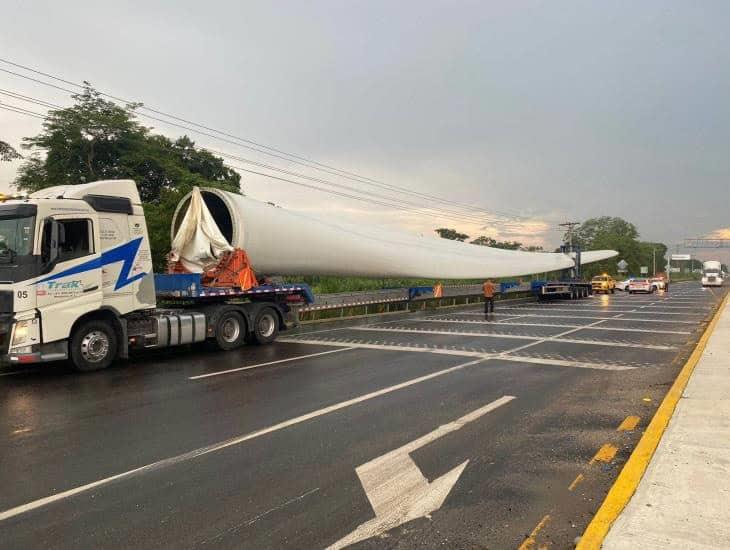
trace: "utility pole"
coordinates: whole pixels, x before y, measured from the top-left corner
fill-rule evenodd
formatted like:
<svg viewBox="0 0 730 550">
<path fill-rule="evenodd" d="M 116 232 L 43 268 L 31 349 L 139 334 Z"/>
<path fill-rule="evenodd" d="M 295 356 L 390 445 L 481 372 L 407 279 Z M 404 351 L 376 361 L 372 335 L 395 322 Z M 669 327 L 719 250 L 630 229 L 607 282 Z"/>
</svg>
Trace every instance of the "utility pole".
<svg viewBox="0 0 730 550">
<path fill-rule="evenodd" d="M 567 228 L 567 239 L 570 253 L 573 251 L 573 232 L 574 228 L 580 225 L 580 222 L 565 222 L 559 224 L 558 223 L 559 227 L 563 227 Z"/>
<path fill-rule="evenodd" d="M 657 248 L 653 247 L 653 276 L 656 277 L 656 249 Z"/>
</svg>

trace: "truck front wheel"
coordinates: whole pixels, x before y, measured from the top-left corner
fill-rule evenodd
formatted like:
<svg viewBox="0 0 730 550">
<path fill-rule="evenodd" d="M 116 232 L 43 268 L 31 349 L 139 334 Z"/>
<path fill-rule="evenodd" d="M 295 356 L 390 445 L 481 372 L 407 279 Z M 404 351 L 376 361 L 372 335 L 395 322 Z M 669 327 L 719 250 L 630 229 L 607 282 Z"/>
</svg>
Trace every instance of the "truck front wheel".
<svg viewBox="0 0 730 550">
<path fill-rule="evenodd" d="M 70 354 L 72 362 L 76 370 L 86 372 L 107 368 L 117 356 L 118 346 L 117 336 L 113 326 L 109 322 L 102 320 L 92 320 L 84 323 L 75 330 L 70 340 Z"/>
<path fill-rule="evenodd" d="M 271 308 L 266 307 L 260 310 L 257 315 L 254 323 L 252 336 L 255 343 L 262 344 L 267 344 L 274 341 L 277 337 L 279 332 L 279 318 L 275 311 Z"/>
</svg>

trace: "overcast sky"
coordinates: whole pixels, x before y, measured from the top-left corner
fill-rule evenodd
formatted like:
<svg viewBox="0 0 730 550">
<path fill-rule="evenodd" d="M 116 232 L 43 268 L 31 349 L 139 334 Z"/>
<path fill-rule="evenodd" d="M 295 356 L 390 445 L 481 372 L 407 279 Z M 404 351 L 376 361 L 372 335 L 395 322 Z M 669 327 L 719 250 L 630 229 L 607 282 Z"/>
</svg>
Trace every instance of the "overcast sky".
<svg viewBox="0 0 730 550">
<path fill-rule="evenodd" d="M 730 60 L 730 2 L 642 1 L 461 2 L 443 1 L 195 2 L 184 0 L 165 2 L 35 2 L 4 0 L 0 56 L 75 81 L 90 80 L 98 89 L 247 138 L 385 182 L 499 212 L 516 213 L 535 221 L 523 229 L 492 227 L 481 231 L 479 224 L 395 211 L 321 194 L 257 176 L 243 174 L 246 194 L 293 208 L 335 212 L 370 223 L 398 224 L 425 233 L 442 224 L 476 235 L 483 233 L 553 246 L 560 239 L 553 222 L 603 215 L 621 216 L 637 225 L 643 238 L 671 243 L 724 230 L 730 237 L 730 154 Z M 378 190 L 220 142 L 191 134 L 201 145 L 373 191 Z M 14 145 L 41 128 L 38 120 L 0 111 L 0 138 Z M 65 94 L 0 72 L 0 88 L 68 105 Z M 18 166 L 0 164 L 0 189 L 6 189 Z M 171 137 L 183 131 L 143 120 Z M 0 100 L 42 112 L 41 108 L 0 96 Z"/>
</svg>

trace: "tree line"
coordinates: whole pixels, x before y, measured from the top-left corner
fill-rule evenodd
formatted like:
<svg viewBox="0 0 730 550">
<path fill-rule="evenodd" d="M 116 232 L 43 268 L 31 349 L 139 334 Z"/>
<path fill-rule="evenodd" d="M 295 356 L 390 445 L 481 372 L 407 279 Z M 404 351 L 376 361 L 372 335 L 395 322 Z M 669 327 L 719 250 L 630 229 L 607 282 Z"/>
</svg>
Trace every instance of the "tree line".
<svg viewBox="0 0 730 550">
<path fill-rule="evenodd" d="M 657 273 L 664 272 L 668 247 L 664 243 L 641 241 L 639 231 L 635 225 L 619 217 L 604 216 L 585 220 L 572 234 L 572 243 L 582 250 L 612 249 L 619 252 L 619 256 L 605 261 L 587 264 L 583 268 L 583 276 L 590 277 L 602 273 L 608 273 L 614 276 L 619 276 L 617 263 L 622 259 L 628 263 L 627 272 L 632 275 L 639 275 L 641 267 L 648 267 L 649 274 L 653 274 L 655 264 Z M 525 246 L 517 241 L 501 241 L 485 236 L 480 236 L 468 242 L 473 244 L 511 250 L 542 251 L 542 247 L 534 246 Z M 442 238 L 465 242 L 471 237 L 452 228 L 439 228 L 434 231 Z M 566 233 L 563 241 L 568 242 L 570 236 Z"/>
</svg>

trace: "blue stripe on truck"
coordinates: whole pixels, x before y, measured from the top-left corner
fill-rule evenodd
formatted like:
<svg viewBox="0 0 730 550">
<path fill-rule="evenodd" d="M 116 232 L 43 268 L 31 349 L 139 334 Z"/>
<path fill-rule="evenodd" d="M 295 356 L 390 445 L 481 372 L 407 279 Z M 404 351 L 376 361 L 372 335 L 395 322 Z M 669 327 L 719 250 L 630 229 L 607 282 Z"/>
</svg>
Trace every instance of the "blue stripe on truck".
<svg viewBox="0 0 730 550">
<path fill-rule="evenodd" d="M 122 245 L 108 250 L 102 253 L 99 257 L 40 280 L 32 284 L 37 284 L 46 282 L 100 268 L 121 261 L 123 264 L 117 280 L 115 284 L 114 290 L 118 290 L 144 277 L 148 273 L 142 273 L 129 277 L 135 259 L 143 238 L 140 237 Z"/>
</svg>

